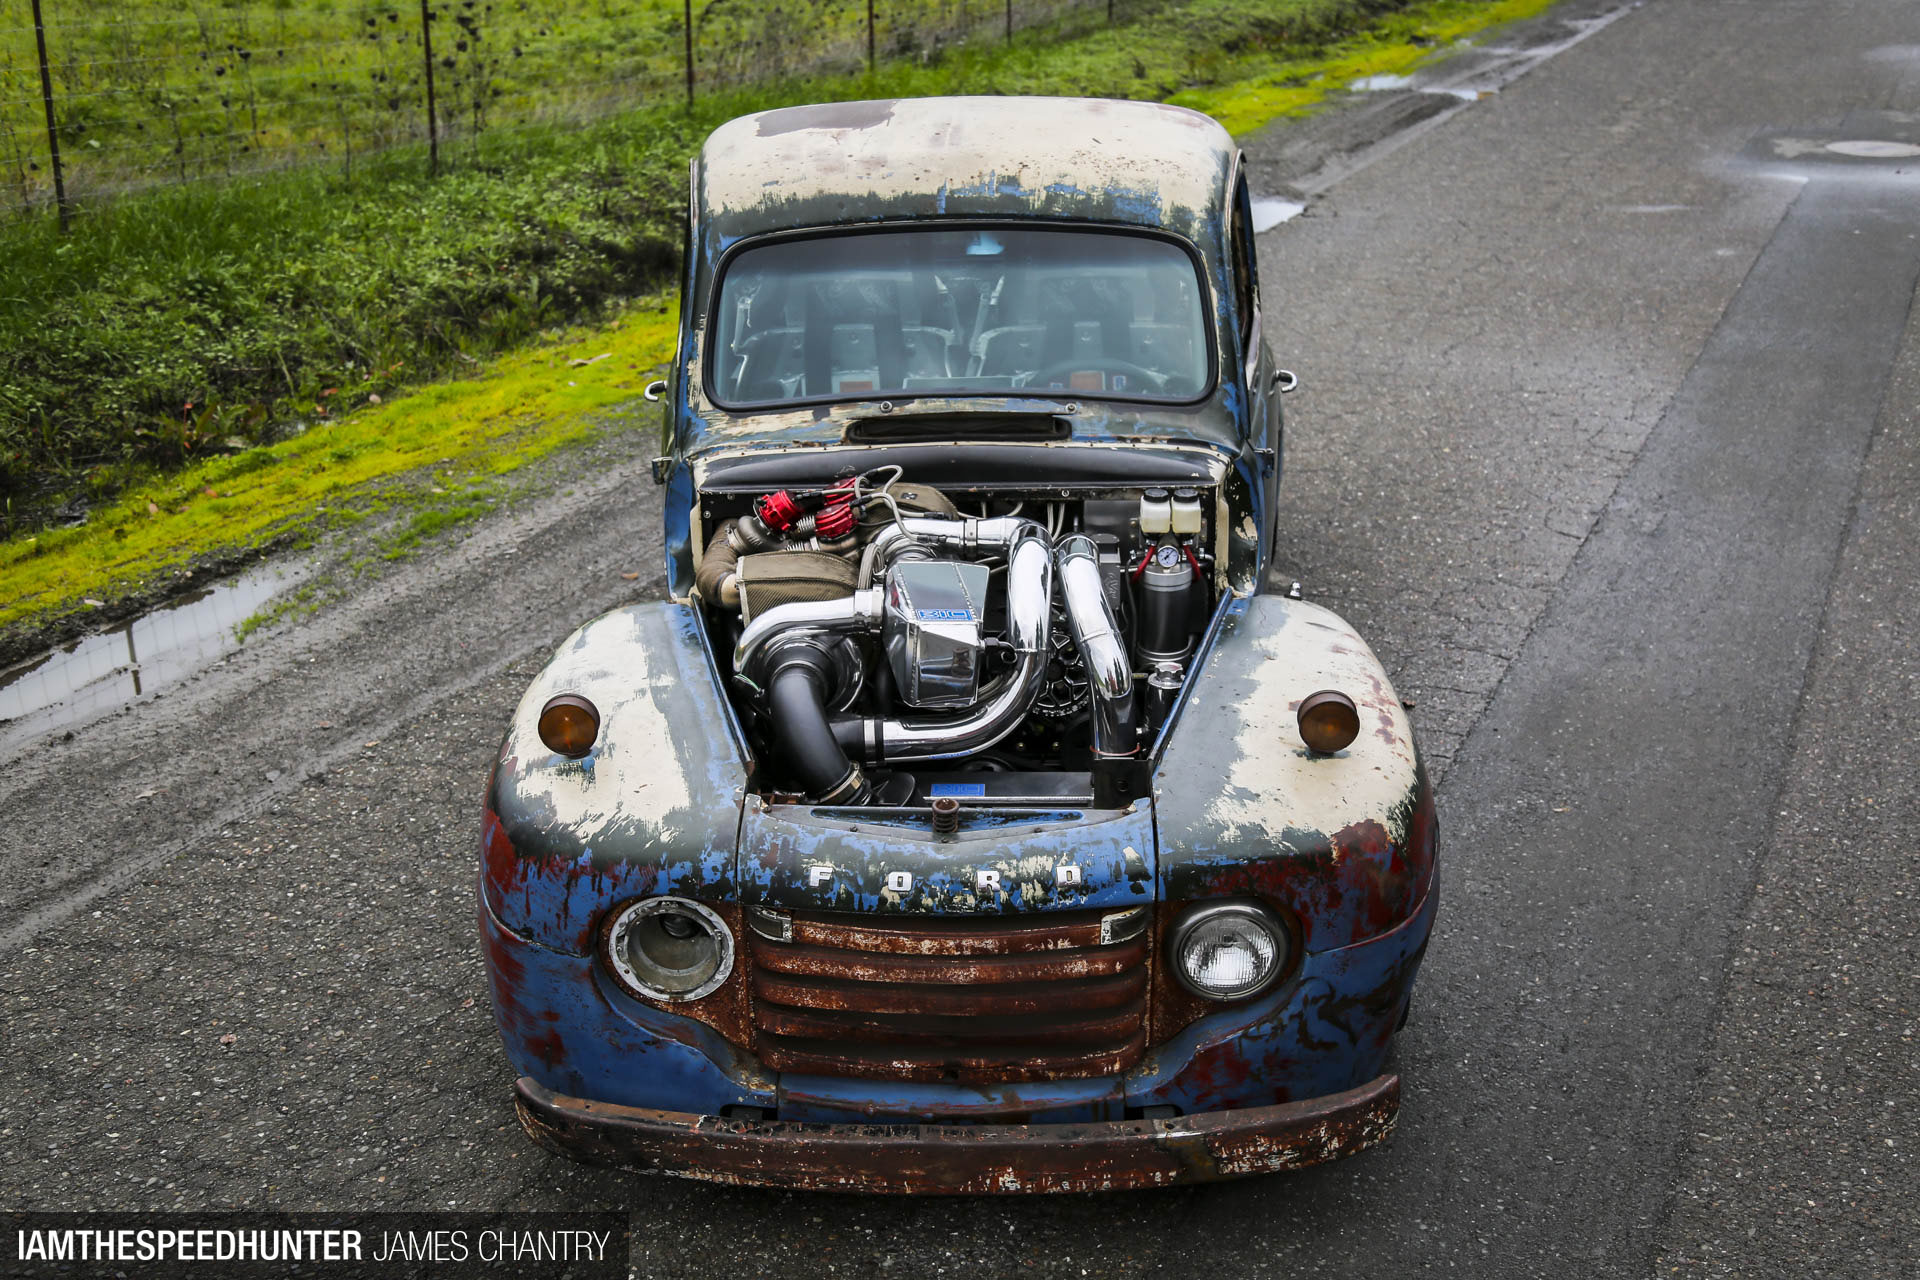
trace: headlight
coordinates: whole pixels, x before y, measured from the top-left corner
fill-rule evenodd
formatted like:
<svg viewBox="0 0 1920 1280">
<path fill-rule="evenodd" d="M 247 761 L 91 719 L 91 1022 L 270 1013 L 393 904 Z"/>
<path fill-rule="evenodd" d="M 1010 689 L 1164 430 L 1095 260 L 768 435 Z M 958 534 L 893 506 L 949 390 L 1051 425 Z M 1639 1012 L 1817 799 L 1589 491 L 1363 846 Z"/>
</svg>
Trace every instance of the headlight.
<svg viewBox="0 0 1920 1280">
<path fill-rule="evenodd" d="M 618 910 L 603 931 L 603 953 L 610 970 L 630 992 L 655 1001 L 678 1002 L 697 1000 L 716 990 L 732 972 L 734 942 L 725 922 L 708 907 L 688 899 L 665 896 L 640 900 Z"/>
<path fill-rule="evenodd" d="M 1170 963 L 1179 982 L 1195 994 L 1214 1000 L 1236 1000 L 1250 997 L 1270 988 L 1290 964 L 1292 945 L 1289 928 L 1269 910 L 1254 903 L 1228 902 L 1200 906 L 1189 911 L 1177 924 L 1170 943 Z"/>
</svg>

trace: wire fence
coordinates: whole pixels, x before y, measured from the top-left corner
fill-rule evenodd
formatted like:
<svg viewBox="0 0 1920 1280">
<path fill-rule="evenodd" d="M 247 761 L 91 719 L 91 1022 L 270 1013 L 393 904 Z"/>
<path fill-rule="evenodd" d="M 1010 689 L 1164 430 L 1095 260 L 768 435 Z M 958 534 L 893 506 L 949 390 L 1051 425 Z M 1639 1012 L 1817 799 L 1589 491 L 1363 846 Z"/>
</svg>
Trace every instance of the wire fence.
<svg viewBox="0 0 1920 1280">
<path fill-rule="evenodd" d="M 74 205 L 161 183 L 210 181 L 295 165 L 334 164 L 351 178 L 355 161 L 399 145 L 425 144 L 428 165 L 492 132 L 592 119 L 643 104 L 692 103 L 702 95 L 803 75 L 849 73 L 899 61 L 931 62 L 961 47 L 1091 31 L 1159 6 L 1151 0 L 542 0 L 276 0 L 269 4 L 165 0 L 0 0 L 0 202 L 27 216 L 55 207 L 63 222 Z"/>
</svg>

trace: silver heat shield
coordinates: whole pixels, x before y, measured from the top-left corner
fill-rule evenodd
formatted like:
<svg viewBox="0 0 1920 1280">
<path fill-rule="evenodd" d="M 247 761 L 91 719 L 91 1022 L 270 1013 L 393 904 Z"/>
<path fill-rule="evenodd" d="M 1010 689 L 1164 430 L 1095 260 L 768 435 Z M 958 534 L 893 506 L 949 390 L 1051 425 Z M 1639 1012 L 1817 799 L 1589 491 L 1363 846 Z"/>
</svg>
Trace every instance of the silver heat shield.
<svg viewBox="0 0 1920 1280">
<path fill-rule="evenodd" d="M 887 572 L 884 591 L 883 639 L 899 699 L 910 707 L 931 710 L 968 708 L 979 700 L 984 651 L 981 631 L 990 572 L 985 565 L 964 562 L 907 560 L 894 564 Z"/>
<path fill-rule="evenodd" d="M 1056 573 L 1062 589 L 1070 631 L 1082 657 L 1092 695 L 1092 747 L 1096 758 L 1132 757 L 1138 749 L 1132 669 L 1127 647 L 1104 589 L 1096 542 L 1083 535 L 1072 535 L 1059 542 L 1056 552 Z"/>
</svg>

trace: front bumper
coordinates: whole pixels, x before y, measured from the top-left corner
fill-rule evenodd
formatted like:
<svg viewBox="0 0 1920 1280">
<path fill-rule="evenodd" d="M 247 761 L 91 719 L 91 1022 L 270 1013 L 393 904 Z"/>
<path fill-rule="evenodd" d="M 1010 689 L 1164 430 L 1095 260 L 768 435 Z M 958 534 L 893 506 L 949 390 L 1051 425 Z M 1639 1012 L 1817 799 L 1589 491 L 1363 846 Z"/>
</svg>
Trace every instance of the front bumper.
<svg viewBox="0 0 1920 1280">
<path fill-rule="evenodd" d="M 574 1159 L 723 1183 L 868 1193 L 969 1194 L 1105 1191 L 1213 1180 L 1304 1167 L 1350 1155 L 1382 1141 L 1394 1129 L 1399 1103 L 1399 1076 L 1384 1074 L 1357 1088 L 1305 1101 L 1152 1120 L 1050 1124 L 837 1124 L 742 1120 L 616 1105 L 560 1095 L 523 1076 L 516 1085 L 516 1107 L 523 1127 L 537 1143 Z"/>
</svg>

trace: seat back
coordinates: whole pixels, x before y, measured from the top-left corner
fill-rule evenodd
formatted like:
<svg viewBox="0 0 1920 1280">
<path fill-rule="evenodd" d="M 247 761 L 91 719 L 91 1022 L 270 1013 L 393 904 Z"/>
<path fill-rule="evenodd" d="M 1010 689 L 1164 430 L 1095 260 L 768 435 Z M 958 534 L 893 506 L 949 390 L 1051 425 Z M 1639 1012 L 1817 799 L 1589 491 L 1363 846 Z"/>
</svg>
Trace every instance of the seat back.
<svg viewBox="0 0 1920 1280">
<path fill-rule="evenodd" d="M 968 376 L 1004 376 L 1033 371 L 1043 367 L 1046 336 L 1046 327 L 1035 323 L 1005 326 L 984 331 L 974 339 Z"/>
<path fill-rule="evenodd" d="M 1136 323 L 1130 326 L 1135 362 L 1158 372 L 1171 372 L 1196 368 L 1198 364 L 1194 347 L 1195 335 L 1189 327 L 1181 325 Z"/>
<path fill-rule="evenodd" d="M 738 348 L 738 365 L 734 397 L 746 402 L 784 399 L 798 393 L 804 369 L 803 331 L 798 325 L 764 329 L 746 338 Z"/>
<path fill-rule="evenodd" d="M 843 323 L 832 325 L 828 345 L 828 366 L 826 386 L 809 387 L 809 394 L 869 392 L 880 389 L 883 382 L 876 330 L 873 324 Z"/>
</svg>

